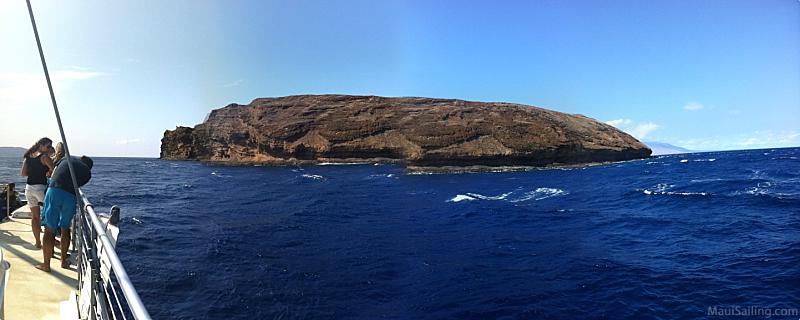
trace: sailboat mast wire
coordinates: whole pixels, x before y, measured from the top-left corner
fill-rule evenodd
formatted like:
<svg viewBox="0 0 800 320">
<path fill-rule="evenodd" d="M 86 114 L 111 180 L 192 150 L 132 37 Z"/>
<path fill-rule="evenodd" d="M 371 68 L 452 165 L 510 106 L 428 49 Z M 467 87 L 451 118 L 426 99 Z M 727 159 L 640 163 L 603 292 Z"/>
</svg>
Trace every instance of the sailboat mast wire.
<svg viewBox="0 0 800 320">
<path fill-rule="evenodd" d="M 63 144 L 68 166 L 76 197 L 76 202 L 79 197 L 79 188 L 71 160 L 71 156 L 62 123 L 49 73 L 46 63 L 40 39 L 36 25 L 30 0 L 26 0 L 27 6 L 37 45 L 39 54 L 47 83 L 52 104 Z"/>
</svg>

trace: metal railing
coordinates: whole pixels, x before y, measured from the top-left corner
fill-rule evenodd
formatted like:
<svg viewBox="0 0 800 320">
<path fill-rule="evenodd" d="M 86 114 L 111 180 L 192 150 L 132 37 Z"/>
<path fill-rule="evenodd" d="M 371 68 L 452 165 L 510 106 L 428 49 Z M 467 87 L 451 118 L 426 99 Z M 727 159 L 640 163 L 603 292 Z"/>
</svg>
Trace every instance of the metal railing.
<svg viewBox="0 0 800 320">
<path fill-rule="evenodd" d="M 5 214 L 6 218 L 11 216 L 11 203 L 13 197 L 16 201 L 16 195 L 15 184 L 13 183 L 8 183 L 4 185 L 2 189 L 6 196 L 5 203 L 6 212 L 1 214 Z"/>
<path fill-rule="evenodd" d="M 72 240 L 73 250 L 78 269 L 78 312 L 81 319 L 151 319 L 136 290 L 130 280 L 126 271 L 114 249 L 116 240 L 111 237 L 107 232 L 109 225 L 115 225 L 116 221 L 112 219 L 106 223 L 102 221 L 83 192 L 79 190 L 79 202 L 81 210 L 73 221 L 74 236 Z"/>
</svg>

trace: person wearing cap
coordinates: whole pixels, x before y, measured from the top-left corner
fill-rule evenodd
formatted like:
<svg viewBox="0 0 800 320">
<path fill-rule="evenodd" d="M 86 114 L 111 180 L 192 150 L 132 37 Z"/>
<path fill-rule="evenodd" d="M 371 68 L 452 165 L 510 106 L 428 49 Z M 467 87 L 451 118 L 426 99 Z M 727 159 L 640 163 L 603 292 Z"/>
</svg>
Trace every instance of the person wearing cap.
<svg viewBox="0 0 800 320">
<path fill-rule="evenodd" d="M 75 170 L 75 176 L 79 187 L 84 186 L 91 178 L 91 170 L 93 166 L 93 160 L 86 156 L 64 158 L 58 163 L 52 174 L 50 183 L 44 198 L 44 206 L 42 224 L 45 228 L 43 239 L 43 252 L 44 262 L 35 267 L 46 272 L 50 272 L 50 260 L 54 252 L 55 230 L 61 228 L 61 239 L 60 243 L 62 268 L 69 268 L 69 262 L 67 253 L 70 243 L 70 229 L 72 219 L 76 212 L 77 192 L 74 187 L 70 173 L 69 162 Z"/>
</svg>

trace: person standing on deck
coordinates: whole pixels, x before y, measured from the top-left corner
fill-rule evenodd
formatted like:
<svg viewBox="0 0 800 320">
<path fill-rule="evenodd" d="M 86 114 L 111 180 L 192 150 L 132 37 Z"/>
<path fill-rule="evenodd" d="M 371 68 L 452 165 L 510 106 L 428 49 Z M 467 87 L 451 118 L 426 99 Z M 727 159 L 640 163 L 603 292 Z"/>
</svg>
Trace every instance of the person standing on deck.
<svg viewBox="0 0 800 320">
<path fill-rule="evenodd" d="M 63 144 L 62 142 L 58 142 L 55 146 L 54 150 L 50 150 L 53 151 L 50 158 L 52 159 L 54 164 L 57 165 L 62 158 L 63 160 L 64 154 Z M 60 236 L 61 232 L 60 233 L 60 229 L 56 229 L 55 232 L 56 236 Z M 55 240 L 55 245 L 60 245 L 59 240 Z M 49 185 L 50 179 L 48 179 L 48 187 Z"/>
<path fill-rule="evenodd" d="M 71 177 L 68 163 L 65 161 L 70 161 L 75 171 L 75 175 L 79 188 L 91 180 L 91 170 L 93 166 L 93 160 L 85 155 L 79 158 L 75 157 L 65 158 L 56 166 L 45 197 L 42 224 L 46 227 L 43 239 L 43 263 L 35 267 L 46 272 L 50 272 L 50 260 L 53 254 L 56 229 L 61 228 L 61 239 L 60 243 L 61 257 L 61 268 L 69 268 L 67 252 L 70 244 L 70 225 L 76 210 L 76 196 L 77 192 L 74 188 Z"/>
<path fill-rule="evenodd" d="M 31 213 L 31 227 L 35 240 L 35 244 L 36 248 L 42 248 L 41 237 L 41 206 L 44 201 L 47 184 L 47 178 L 55 167 L 50 157 L 49 152 L 52 147 L 52 140 L 46 137 L 40 139 L 30 148 L 25 152 L 22 164 L 21 176 L 27 177 L 25 193 Z"/>
</svg>

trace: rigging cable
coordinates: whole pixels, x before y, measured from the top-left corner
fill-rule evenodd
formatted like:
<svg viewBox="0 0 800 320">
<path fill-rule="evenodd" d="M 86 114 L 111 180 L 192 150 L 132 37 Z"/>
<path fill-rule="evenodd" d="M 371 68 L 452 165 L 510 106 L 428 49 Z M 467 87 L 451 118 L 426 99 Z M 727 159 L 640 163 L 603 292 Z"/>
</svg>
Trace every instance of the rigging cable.
<svg viewBox="0 0 800 320">
<path fill-rule="evenodd" d="M 76 202 L 80 197 L 80 193 L 79 188 L 71 160 L 71 156 L 62 123 L 49 73 L 46 63 L 43 51 L 35 21 L 31 5 L 30 0 L 26 0 L 27 6 L 37 45 L 39 54 L 47 83 L 52 104 L 55 114 L 66 156 L 68 166 L 76 197 Z"/>
</svg>

